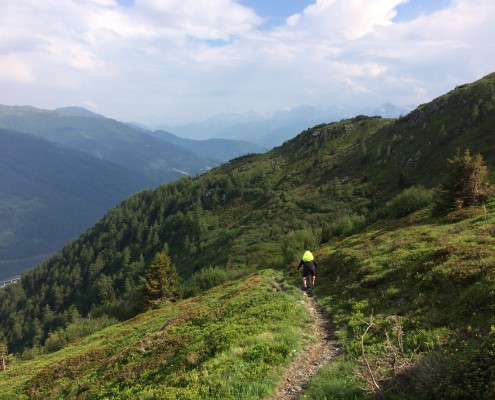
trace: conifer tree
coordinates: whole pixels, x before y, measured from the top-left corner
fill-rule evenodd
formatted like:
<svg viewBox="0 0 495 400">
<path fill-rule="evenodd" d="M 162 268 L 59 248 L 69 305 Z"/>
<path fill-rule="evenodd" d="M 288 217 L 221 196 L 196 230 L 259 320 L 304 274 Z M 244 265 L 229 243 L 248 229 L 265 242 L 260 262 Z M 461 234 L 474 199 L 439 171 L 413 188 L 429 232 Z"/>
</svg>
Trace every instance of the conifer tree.
<svg viewBox="0 0 495 400">
<path fill-rule="evenodd" d="M 12 360 L 12 356 L 8 354 L 8 348 L 6 344 L 4 343 L 0 343 L 0 364 L 3 371 L 5 371 L 9 366 Z"/>
<path fill-rule="evenodd" d="M 448 159 L 449 171 L 449 176 L 447 181 L 444 185 L 440 197 L 440 201 L 436 208 L 441 207 L 445 209 L 458 209 L 473 205 L 480 204 L 483 199 L 486 195 L 488 170 L 481 155 L 472 156 L 467 148 L 462 156 L 459 150 L 456 156 L 452 159 Z"/>
<path fill-rule="evenodd" d="M 154 259 L 147 271 L 143 285 L 143 294 L 142 301 L 145 309 L 156 308 L 162 300 L 178 298 L 179 290 L 179 277 L 176 269 L 166 251 L 161 251 L 156 254 Z"/>
</svg>

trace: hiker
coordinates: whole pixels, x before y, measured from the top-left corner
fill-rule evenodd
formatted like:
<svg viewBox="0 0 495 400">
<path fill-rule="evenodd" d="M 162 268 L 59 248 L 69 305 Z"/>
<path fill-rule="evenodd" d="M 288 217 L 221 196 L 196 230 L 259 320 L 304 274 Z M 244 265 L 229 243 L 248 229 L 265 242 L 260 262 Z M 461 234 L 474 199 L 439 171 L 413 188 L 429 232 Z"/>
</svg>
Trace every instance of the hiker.
<svg viewBox="0 0 495 400">
<path fill-rule="evenodd" d="M 307 276 L 309 275 L 314 287 L 315 280 L 315 276 L 317 264 L 312 253 L 308 250 L 306 250 L 303 255 L 301 260 L 298 266 L 298 271 L 303 266 L 303 283 L 305 290 L 307 287 Z"/>
</svg>

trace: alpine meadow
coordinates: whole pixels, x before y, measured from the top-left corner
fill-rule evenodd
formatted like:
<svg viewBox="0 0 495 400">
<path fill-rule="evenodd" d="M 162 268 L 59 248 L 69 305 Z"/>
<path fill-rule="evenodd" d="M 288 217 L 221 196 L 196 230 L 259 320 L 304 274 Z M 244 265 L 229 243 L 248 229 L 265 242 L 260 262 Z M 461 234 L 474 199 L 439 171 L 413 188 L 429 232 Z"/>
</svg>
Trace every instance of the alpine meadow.
<svg viewBox="0 0 495 400">
<path fill-rule="evenodd" d="M 130 196 L 37 268 L 23 273 L 20 281 L 0 289 L 0 399 L 276 399 L 288 367 L 316 341 L 311 317 L 297 266 L 304 250 L 311 249 L 318 263 L 313 299 L 331 321 L 329 334 L 338 342 L 338 352 L 301 388 L 300 399 L 492 399 L 495 393 L 495 72 L 475 82 L 463 85 L 397 119 L 361 115 L 338 122 L 314 126 L 266 153 L 241 156 L 194 177 L 185 177 Z"/>
</svg>

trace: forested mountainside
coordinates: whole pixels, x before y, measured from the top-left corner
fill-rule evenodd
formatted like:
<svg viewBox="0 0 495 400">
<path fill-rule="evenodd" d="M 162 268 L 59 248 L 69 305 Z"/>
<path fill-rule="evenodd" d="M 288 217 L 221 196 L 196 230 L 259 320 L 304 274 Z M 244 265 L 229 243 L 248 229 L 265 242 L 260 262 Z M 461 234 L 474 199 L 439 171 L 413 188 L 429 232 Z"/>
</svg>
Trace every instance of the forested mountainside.
<svg viewBox="0 0 495 400">
<path fill-rule="evenodd" d="M 0 280 L 8 278 L 38 264 L 37 259 L 45 259 L 99 219 L 112 207 L 118 204 L 125 198 L 143 189 L 155 186 L 152 180 L 136 172 L 128 170 L 112 162 L 95 158 L 81 152 L 49 142 L 36 136 L 0 128 Z"/>
<path fill-rule="evenodd" d="M 464 208 L 462 202 L 453 202 L 457 210 L 433 204 L 434 193 L 431 189 L 449 181 L 454 163 L 471 165 L 471 155 L 480 153 L 492 176 L 495 164 L 493 129 L 495 125 L 495 73 L 474 83 L 461 86 L 397 120 L 360 116 L 337 123 L 319 125 L 265 154 L 243 156 L 196 178 L 186 178 L 130 197 L 43 265 L 23 275 L 21 281 L 0 291 L 0 334 L 14 352 L 43 344 L 51 332 L 60 336 L 66 327 L 82 318 L 126 318 L 138 312 L 141 280 L 157 252 L 167 250 L 184 279 L 209 267 L 232 272 L 270 267 L 286 269 L 302 249 L 310 247 L 322 260 L 320 302 L 333 313 L 346 354 L 353 360 L 359 360 L 362 338 L 381 390 L 411 398 L 462 398 L 462 390 L 469 390 L 473 398 L 485 398 L 493 392 L 495 279 L 492 260 L 494 212 L 492 197 L 485 197 L 483 206 Z M 438 373 L 443 385 L 422 378 Z"/>
</svg>

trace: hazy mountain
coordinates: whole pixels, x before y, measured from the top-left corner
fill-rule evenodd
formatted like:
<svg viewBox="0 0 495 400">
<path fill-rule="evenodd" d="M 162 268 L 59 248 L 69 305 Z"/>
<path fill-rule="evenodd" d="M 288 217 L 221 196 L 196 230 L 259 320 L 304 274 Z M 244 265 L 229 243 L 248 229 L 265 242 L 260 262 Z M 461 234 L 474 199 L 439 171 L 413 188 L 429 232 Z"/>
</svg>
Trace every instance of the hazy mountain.
<svg viewBox="0 0 495 400">
<path fill-rule="evenodd" d="M 72 107 L 56 111 L 41 110 L 32 107 L 0 106 L 0 127 L 34 134 L 54 142 L 82 151 L 99 158 L 109 160 L 140 173 L 154 180 L 156 184 L 176 179 L 185 175 L 194 175 L 204 171 L 211 166 L 210 162 L 201 159 L 192 152 L 179 146 L 159 140 L 140 129 L 135 128 L 123 123 Z"/>
<path fill-rule="evenodd" d="M 266 152 L 267 148 L 243 140 L 223 139 L 214 139 L 196 140 L 181 138 L 168 132 L 161 130 L 150 132 L 154 136 L 169 143 L 177 145 L 187 149 L 193 152 L 200 157 L 204 159 L 211 160 L 214 165 L 227 161 L 249 153 L 261 153 Z"/>
<path fill-rule="evenodd" d="M 50 253 L 54 252 L 95 222 L 111 208 L 128 196 L 140 190 L 155 187 L 155 182 L 143 175 L 126 169 L 112 162 L 95 158 L 84 153 L 55 144 L 33 135 L 0 129 L 0 280 L 14 275 L 29 267 L 33 267 Z"/>
<path fill-rule="evenodd" d="M 196 123 L 164 128 L 169 131 L 180 136 L 195 139 L 221 138 L 228 139 L 245 140 L 269 148 L 277 146 L 290 139 L 303 130 L 321 123 L 327 123 L 362 114 L 367 115 L 376 115 L 389 118 L 407 114 L 413 107 L 399 107 L 388 103 L 379 107 L 369 108 L 346 106 L 335 106 L 326 108 L 306 106 L 297 107 L 290 110 L 283 110 L 265 114 L 254 112 L 222 114 Z"/>
<path fill-rule="evenodd" d="M 199 122 L 195 122 L 178 126 L 162 125 L 157 129 L 175 133 L 181 137 L 198 140 L 201 140 L 219 137 L 217 133 L 224 130 L 226 128 L 230 128 L 241 124 L 260 121 L 266 118 L 263 114 L 253 111 L 247 111 L 249 112 L 237 113 L 223 113 L 219 115 L 213 116 Z"/>
<path fill-rule="evenodd" d="M 67 114 L 69 115 L 87 117 L 97 117 L 104 118 L 104 116 L 95 113 L 91 111 L 81 107 L 73 106 L 69 106 L 65 107 L 62 107 L 55 110 L 55 111 Z"/>
<path fill-rule="evenodd" d="M 380 116 L 384 118 L 397 118 L 406 115 L 410 112 L 416 107 L 412 106 L 408 106 L 400 107 L 395 105 L 391 103 L 385 103 L 380 106 L 376 108 L 372 109 L 371 113 L 368 115 L 376 115 Z"/>
</svg>

